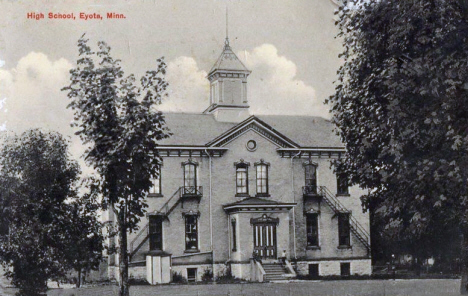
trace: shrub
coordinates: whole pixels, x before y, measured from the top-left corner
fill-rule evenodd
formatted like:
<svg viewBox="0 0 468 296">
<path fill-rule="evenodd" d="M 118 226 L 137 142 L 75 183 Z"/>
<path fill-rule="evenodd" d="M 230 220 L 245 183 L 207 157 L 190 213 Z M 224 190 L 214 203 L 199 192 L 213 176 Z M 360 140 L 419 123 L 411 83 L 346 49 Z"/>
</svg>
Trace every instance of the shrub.
<svg viewBox="0 0 468 296">
<path fill-rule="evenodd" d="M 140 285 L 150 285 L 148 281 L 145 279 L 140 278 L 136 278 L 130 277 L 128 282 L 130 286 L 131 285 L 135 286 Z"/>
<path fill-rule="evenodd" d="M 213 273 L 211 269 L 205 269 L 203 274 L 201 278 L 202 282 L 212 282 L 213 280 Z"/>
<path fill-rule="evenodd" d="M 172 283 L 186 284 L 187 283 L 187 279 L 184 277 L 183 277 L 181 273 L 173 272 L 172 277 Z"/>
</svg>

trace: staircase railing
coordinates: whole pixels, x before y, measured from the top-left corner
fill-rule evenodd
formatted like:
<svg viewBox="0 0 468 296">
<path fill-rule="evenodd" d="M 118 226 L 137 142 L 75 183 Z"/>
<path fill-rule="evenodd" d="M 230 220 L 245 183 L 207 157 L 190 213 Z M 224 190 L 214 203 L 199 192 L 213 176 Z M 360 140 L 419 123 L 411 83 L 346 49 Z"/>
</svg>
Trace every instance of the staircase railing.
<svg viewBox="0 0 468 296">
<path fill-rule="evenodd" d="M 130 246 L 130 258 L 133 256 L 135 251 L 138 250 L 141 245 L 145 242 L 148 235 L 149 223 L 147 223 L 138 233 L 135 238 L 131 241 Z M 135 246 L 135 245 L 137 245 L 136 249 Z"/>
<path fill-rule="evenodd" d="M 156 213 L 166 216 L 170 214 L 175 208 L 180 201 L 180 198 L 181 194 L 180 194 L 182 187 L 179 187 L 168 200 L 163 205 Z"/>
<path fill-rule="evenodd" d="M 162 206 L 157 212 L 155 213 L 162 216 L 166 216 L 170 214 L 178 204 L 180 200 L 180 192 L 182 187 L 178 188 L 173 194 Z M 130 259 L 134 255 L 139 248 L 145 243 L 148 237 L 149 223 L 147 223 L 138 233 L 135 237 L 130 244 Z"/>
<path fill-rule="evenodd" d="M 350 223 L 350 228 L 353 233 L 366 248 L 368 253 L 370 252 L 370 235 L 366 229 L 357 221 L 353 214 L 349 215 Z M 320 186 L 320 194 L 329 207 L 336 213 L 349 212 L 347 208 L 342 204 L 336 198 L 329 190 L 326 186 Z"/>
</svg>

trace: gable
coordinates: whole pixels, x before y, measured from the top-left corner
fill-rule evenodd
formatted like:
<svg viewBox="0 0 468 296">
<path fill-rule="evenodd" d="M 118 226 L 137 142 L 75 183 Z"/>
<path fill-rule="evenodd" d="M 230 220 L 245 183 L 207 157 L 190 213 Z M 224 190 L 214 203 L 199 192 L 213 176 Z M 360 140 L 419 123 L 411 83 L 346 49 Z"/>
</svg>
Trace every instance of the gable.
<svg viewBox="0 0 468 296">
<path fill-rule="evenodd" d="M 260 120 L 253 115 L 246 120 L 235 126 L 227 131 L 206 144 L 207 146 L 216 147 L 222 147 L 228 144 L 243 135 L 249 132 L 249 131 L 253 131 L 265 138 L 279 147 L 286 148 L 297 148 L 300 146 L 264 122 Z"/>
</svg>

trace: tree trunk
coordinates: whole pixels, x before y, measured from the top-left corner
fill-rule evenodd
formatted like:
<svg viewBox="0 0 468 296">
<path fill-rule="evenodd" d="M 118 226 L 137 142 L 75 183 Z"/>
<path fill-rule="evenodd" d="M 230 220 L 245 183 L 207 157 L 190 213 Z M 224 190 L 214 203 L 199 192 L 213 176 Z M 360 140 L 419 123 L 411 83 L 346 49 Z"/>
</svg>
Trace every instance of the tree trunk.
<svg viewBox="0 0 468 296">
<path fill-rule="evenodd" d="M 78 278 L 76 286 L 78 288 L 80 288 L 81 284 L 81 275 L 82 271 L 80 267 L 79 269 L 78 272 Z"/>
<path fill-rule="evenodd" d="M 119 215 L 119 262 L 120 284 L 120 291 L 119 296 L 129 296 L 128 273 L 128 263 L 127 240 L 127 231 L 125 215 L 124 211 L 121 208 Z"/>
<path fill-rule="evenodd" d="M 461 279 L 460 294 L 464 295 L 468 295 L 468 229 L 463 229 L 462 235 L 461 258 L 461 273 L 462 277 Z"/>
</svg>

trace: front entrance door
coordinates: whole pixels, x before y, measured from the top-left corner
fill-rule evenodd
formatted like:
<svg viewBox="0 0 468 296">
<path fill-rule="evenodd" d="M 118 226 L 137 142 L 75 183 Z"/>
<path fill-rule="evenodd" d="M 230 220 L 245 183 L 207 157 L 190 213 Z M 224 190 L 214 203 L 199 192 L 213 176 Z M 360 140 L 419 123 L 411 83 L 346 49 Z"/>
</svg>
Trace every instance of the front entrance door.
<svg viewBox="0 0 468 296">
<path fill-rule="evenodd" d="M 253 234 L 254 250 L 261 258 L 268 259 L 276 259 L 277 250 L 276 245 L 276 223 L 264 223 L 260 224 L 253 224 Z"/>
</svg>

